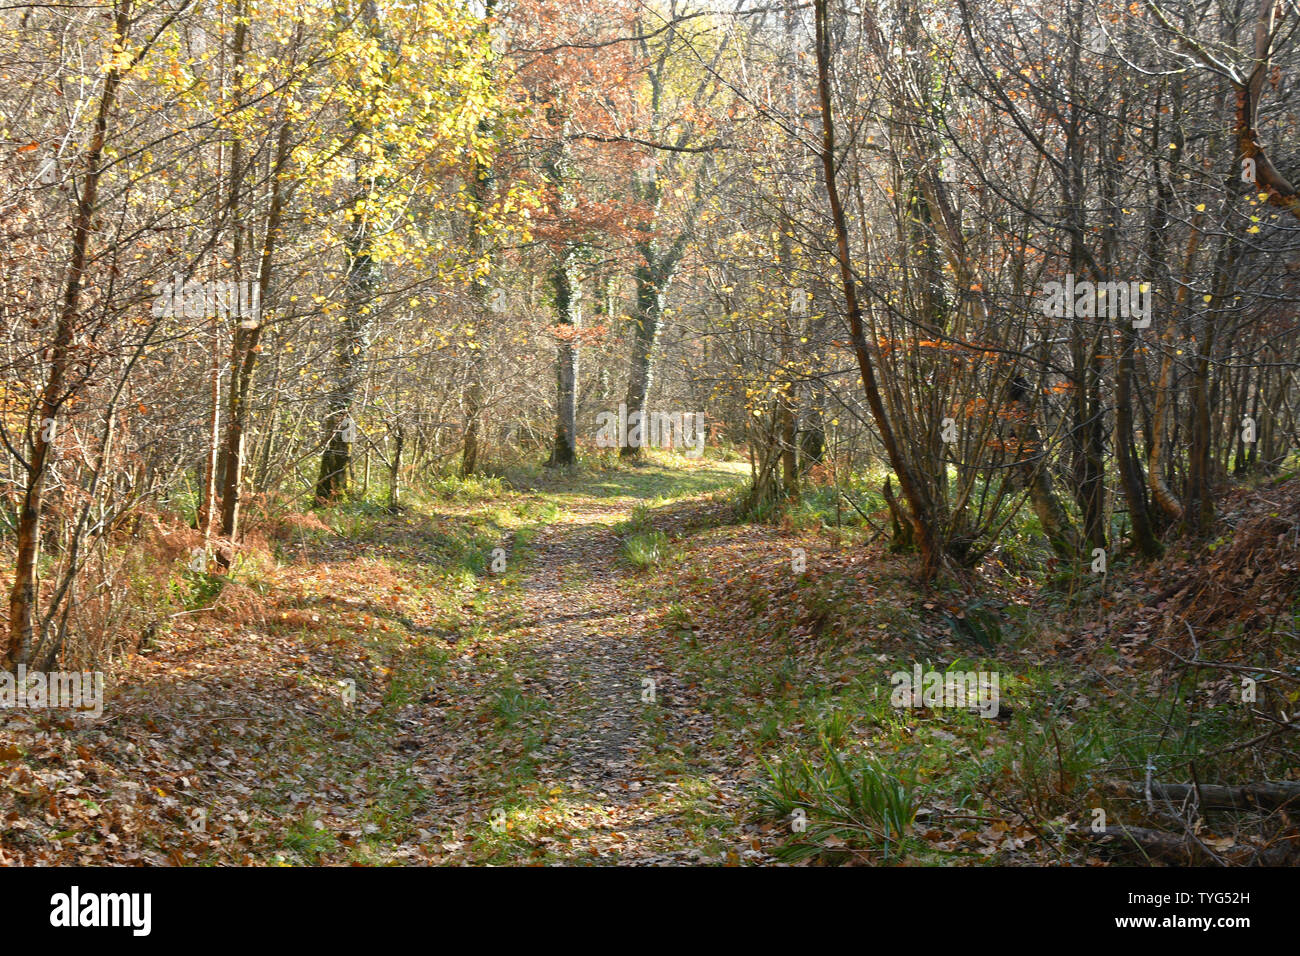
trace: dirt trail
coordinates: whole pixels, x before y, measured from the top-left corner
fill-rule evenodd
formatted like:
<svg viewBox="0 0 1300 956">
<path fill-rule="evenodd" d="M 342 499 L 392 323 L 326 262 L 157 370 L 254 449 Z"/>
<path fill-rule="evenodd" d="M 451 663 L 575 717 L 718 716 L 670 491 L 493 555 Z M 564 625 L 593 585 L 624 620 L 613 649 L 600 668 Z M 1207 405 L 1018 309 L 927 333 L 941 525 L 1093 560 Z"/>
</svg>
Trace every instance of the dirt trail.
<svg viewBox="0 0 1300 956">
<path fill-rule="evenodd" d="M 534 544 L 536 555 L 524 584 L 523 606 L 528 625 L 534 628 L 533 651 L 546 660 L 546 683 L 557 706 L 555 733 L 542 752 L 555 779 L 544 781 L 602 800 L 608 819 L 600 828 L 620 837 L 619 861 L 650 863 L 700 857 L 698 849 L 681 846 L 683 832 L 673 825 L 673 785 L 647 771 L 650 709 L 664 706 L 661 670 L 644 641 L 645 616 L 620 586 L 626 570 L 618 558 L 618 540 L 611 528 L 627 511 L 597 502 L 588 502 L 539 534 Z M 655 704 L 644 700 L 646 679 L 655 681 Z"/>
<path fill-rule="evenodd" d="M 537 629 L 537 649 L 547 658 L 547 687 L 561 691 L 576 709 L 562 715 L 564 722 L 546 748 L 547 756 L 567 757 L 568 783 L 618 798 L 630 792 L 629 771 L 645 741 L 642 723 L 641 676 L 649 674 L 632 607 L 618 585 L 617 541 L 599 512 L 580 512 L 567 522 L 551 526 L 537 539 L 535 565 L 524 582 L 524 625 Z"/>
<path fill-rule="evenodd" d="M 573 841 L 574 858 L 641 865 L 758 860 L 741 831 L 743 815 L 730 785 L 715 789 L 707 783 L 711 768 L 685 755 L 699 752 L 712 722 L 691 707 L 687 694 L 663 668 L 647 635 L 647 610 L 623 586 L 630 570 L 619 558 L 619 540 L 612 528 L 630 509 L 607 501 L 583 499 L 536 536 L 522 586 L 521 652 L 543 663 L 535 690 L 550 700 L 553 733 L 539 751 L 538 779 L 543 790 L 585 795 L 587 812 L 574 821 L 586 838 Z M 733 817 L 736 826 L 700 827 L 701 798 L 711 811 Z M 664 772 L 681 757 L 704 773 Z M 654 681 L 654 702 L 648 702 L 646 680 Z"/>
<path fill-rule="evenodd" d="M 614 525 L 628 517 L 638 497 L 576 497 L 563 485 L 556 496 L 567 510 L 515 550 L 505 578 L 484 575 L 450 589 L 424 572 L 457 516 L 411 514 L 383 517 L 348 536 L 324 535 L 310 548 L 296 544 L 294 562 L 269 562 L 264 592 L 230 586 L 234 610 L 178 619 L 172 631 L 121 667 L 111 699 L 112 716 L 69 729 L 21 715 L 0 723 L 0 771 L 10 788 L 0 794 L 0 863 L 61 861 L 82 863 L 547 864 L 653 865 L 768 862 L 741 779 L 708 708 L 664 663 L 676 651 L 646 580 L 622 561 Z M 516 515 L 555 499 L 542 494 L 508 503 Z M 654 680 L 654 702 L 645 699 L 645 680 Z"/>
</svg>

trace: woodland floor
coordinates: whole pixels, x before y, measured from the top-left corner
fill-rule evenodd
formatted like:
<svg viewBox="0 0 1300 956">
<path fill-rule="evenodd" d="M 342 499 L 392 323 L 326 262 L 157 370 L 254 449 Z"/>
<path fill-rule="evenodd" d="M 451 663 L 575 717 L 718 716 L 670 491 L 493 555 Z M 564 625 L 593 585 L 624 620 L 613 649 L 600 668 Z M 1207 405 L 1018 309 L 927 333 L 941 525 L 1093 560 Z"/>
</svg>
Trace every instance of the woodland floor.
<svg viewBox="0 0 1300 956">
<path fill-rule="evenodd" d="M 0 828 L 0 863 L 414 863 L 596 861 L 644 864 L 763 859 L 760 828 L 746 822 L 736 768 L 705 757 L 708 725 L 680 692 L 647 634 L 647 600 L 630 595 L 613 525 L 629 517 L 636 489 L 607 485 L 601 495 L 564 493 L 560 513 L 542 504 L 556 495 L 518 495 L 504 521 L 498 508 L 485 525 L 506 534 L 509 568 L 457 593 L 452 614 L 428 593 L 446 582 L 429 574 L 429 561 L 443 561 L 449 523 L 485 524 L 477 509 L 449 505 L 441 515 L 412 510 L 290 545 L 291 557 L 261 577 L 247 627 L 226 620 L 250 615 L 236 596 L 203 623 L 181 623 L 114 673 L 104 719 L 49 722 L 27 714 L 0 723 L 0 773 L 6 774 Z M 716 488 L 736 481 L 735 469 L 714 468 L 700 482 Z M 548 523 L 518 518 L 540 508 L 554 518 Z M 355 683 L 356 701 L 348 706 L 340 680 Z M 656 680 L 654 700 L 643 700 L 645 678 Z"/>
<path fill-rule="evenodd" d="M 1028 746 L 1030 699 L 1050 699 L 1036 717 L 1083 712 L 1102 698 L 1078 675 L 1095 650 L 1080 634 L 1028 625 L 1014 589 L 1002 595 L 1009 639 L 997 654 L 1006 673 L 1003 718 L 985 721 L 967 714 L 891 715 L 886 674 L 915 660 L 980 660 L 983 649 L 958 647 L 940 617 L 961 596 L 917 592 L 905 560 L 884 554 L 882 543 L 730 522 L 728 497 L 747 466 L 714 462 L 670 470 L 658 466 L 538 479 L 515 490 L 419 499 L 396 514 L 371 506 L 281 524 L 260 560 L 237 566 L 206 605 L 169 616 L 170 624 L 115 666 L 102 719 L 51 719 L 31 711 L 0 715 L 0 863 L 216 864 L 771 864 L 791 830 L 762 800 L 771 765 L 829 740 L 884 759 L 909 757 L 921 780 L 942 781 L 917 816 L 915 861 L 946 864 L 1102 862 L 1065 838 L 1088 801 L 1058 737 L 1054 755 Z M 664 530 L 671 555 L 648 571 L 635 569 L 619 551 L 632 522 Z M 831 832 L 808 861 L 878 862 L 880 852 L 856 852 Z M 1141 660 L 1141 624 L 1129 645 L 1099 664 L 1116 676 Z M 807 549 L 811 579 L 786 573 L 795 546 Z M 509 554 L 504 573 L 487 567 L 494 546 Z M 1040 668 L 1047 655 L 1059 655 L 1069 667 Z M 1099 606 L 1122 605 L 1124 595 L 1108 595 Z"/>
</svg>

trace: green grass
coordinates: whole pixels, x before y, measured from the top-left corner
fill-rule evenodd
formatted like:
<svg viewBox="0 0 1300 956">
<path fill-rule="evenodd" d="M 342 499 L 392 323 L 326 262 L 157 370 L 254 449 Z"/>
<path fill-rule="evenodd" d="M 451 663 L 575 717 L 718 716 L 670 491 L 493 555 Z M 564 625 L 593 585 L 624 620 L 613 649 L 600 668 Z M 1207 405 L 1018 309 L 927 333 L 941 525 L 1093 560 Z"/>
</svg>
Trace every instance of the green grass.
<svg viewBox="0 0 1300 956">
<path fill-rule="evenodd" d="M 559 505 L 573 496 L 611 500 L 628 499 L 640 501 L 667 501 L 724 491 L 743 483 L 748 477 L 748 467 L 742 463 L 708 461 L 704 464 L 684 469 L 663 463 L 659 453 L 648 453 L 645 465 L 635 465 L 604 459 L 586 462 L 573 476 L 550 480 L 547 489 Z"/>
<path fill-rule="evenodd" d="M 489 710 L 495 718 L 500 727 L 509 728 L 530 716 L 539 714 L 546 709 L 546 702 L 540 698 L 526 696 L 518 687 L 512 684 L 506 684 L 496 690 L 488 705 Z"/>
<path fill-rule="evenodd" d="M 653 530 L 649 532 L 633 534 L 622 542 L 621 552 L 625 560 L 634 567 L 640 570 L 645 570 L 661 563 L 670 553 L 670 544 L 667 535 L 660 531 Z"/>
<path fill-rule="evenodd" d="M 337 849 L 338 841 L 335 835 L 325 827 L 314 815 L 305 814 L 290 827 L 283 835 L 283 845 L 305 864 L 312 865 L 320 863 L 323 858 Z"/>
<path fill-rule="evenodd" d="M 481 475 L 461 476 L 456 473 L 437 478 L 428 483 L 427 488 L 428 493 L 440 499 L 462 502 L 480 502 L 500 497 L 507 490 L 508 484 L 505 479 L 499 476 L 487 476 Z"/>
<path fill-rule="evenodd" d="M 837 848 L 867 850 L 884 862 L 896 861 L 907 854 L 907 838 L 920 806 L 921 797 L 914 770 L 887 767 L 872 757 L 859 755 L 846 758 L 832 742 L 824 738 L 817 762 L 796 754 L 764 766 L 768 779 L 759 792 L 759 804 L 770 818 L 789 820 L 792 833 L 778 851 L 778 856 L 793 860 L 835 852 Z"/>
<path fill-rule="evenodd" d="M 188 612 L 210 607 L 224 588 L 225 580 L 222 576 L 214 573 L 194 571 L 188 568 L 170 579 L 171 595 L 175 603 Z"/>
</svg>

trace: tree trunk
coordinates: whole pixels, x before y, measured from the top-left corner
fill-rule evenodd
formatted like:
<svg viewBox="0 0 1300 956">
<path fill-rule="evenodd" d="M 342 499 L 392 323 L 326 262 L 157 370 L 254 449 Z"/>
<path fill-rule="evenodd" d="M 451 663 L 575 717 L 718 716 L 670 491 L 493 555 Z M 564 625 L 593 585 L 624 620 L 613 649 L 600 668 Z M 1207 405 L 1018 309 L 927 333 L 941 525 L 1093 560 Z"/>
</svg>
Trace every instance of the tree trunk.
<svg viewBox="0 0 1300 956">
<path fill-rule="evenodd" d="M 476 336 L 463 398 L 464 418 L 463 442 L 460 471 L 463 478 L 474 474 L 479 467 L 481 418 L 485 399 L 486 352 L 483 334 Z M 489 240 L 483 227 L 483 218 L 493 189 L 494 175 L 491 163 L 476 157 L 471 192 L 472 201 L 469 228 L 470 249 L 476 259 L 488 255 Z M 485 279 L 479 278 L 472 285 L 470 290 L 474 323 L 480 333 L 486 328 L 485 316 L 488 309 L 488 288 Z M 496 0 L 485 0 L 482 29 L 485 34 L 490 31 L 490 20 L 496 9 Z M 486 117 L 477 124 L 478 135 L 486 138 L 493 134 L 493 125 Z"/>
<path fill-rule="evenodd" d="M 1216 336 L 1218 311 L 1235 282 L 1239 244 L 1234 236 L 1227 236 L 1217 256 L 1212 296 L 1198 349 L 1189 391 L 1193 414 L 1189 456 L 1184 530 L 1194 537 L 1205 537 L 1212 530 L 1215 512 L 1213 495 L 1212 452 L 1213 444 L 1210 387 L 1211 362 Z"/>
<path fill-rule="evenodd" d="M 389 510 L 393 512 L 398 511 L 400 500 L 400 472 L 404 441 L 404 431 L 400 424 L 395 427 L 395 446 L 390 475 L 390 491 Z M 368 476 L 369 458 L 367 454 L 367 474 Z"/>
<path fill-rule="evenodd" d="M 566 250 L 553 272 L 552 279 L 558 324 L 567 336 L 562 338 L 557 347 L 556 373 L 557 387 L 557 418 L 554 445 L 548 464 L 555 466 L 572 465 L 576 460 L 578 356 L 578 343 L 574 335 L 581 324 L 581 283 L 573 264 L 573 250 Z"/>
<path fill-rule="evenodd" d="M 1134 542 L 1143 558 L 1157 558 L 1162 549 L 1154 533 L 1147 505 L 1147 493 L 1134 438 L 1133 401 L 1134 356 L 1138 337 L 1130 318 L 1119 316 L 1119 353 L 1116 368 L 1116 387 L 1114 441 L 1118 476 L 1128 509 Z M 1108 270 L 1113 270 L 1118 259 L 1118 223 L 1122 220 L 1119 193 L 1119 156 L 1123 143 L 1123 132 L 1127 125 L 1127 102 L 1121 106 L 1115 133 L 1103 124 L 1102 131 L 1106 140 L 1102 147 L 1105 158 L 1102 181 L 1106 225 L 1102 227 L 1103 259 Z M 1158 199 L 1147 238 L 1147 262 L 1153 261 L 1163 247 L 1162 239 L 1167 213 L 1163 198 Z"/>
<path fill-rule="evenodd" d="M 653 377 L 654 357 L 665 297 L 663 287 L 667 279 L 657 271 L 651 261 L 636 268 L 635 279 L 636 291 L 633 318 L 636 323 L 630 361 L 626 405 L 629 414 L 647 411 L 646 405 Z M 633 458 L 642 456 L 642 446 L 625 444 L 620 451 L 620 458 Z M 642 254 L 653 261 L 654 255 L 648 244 L 643 244 Z"/>
<path fill-rule="evenodd" d="M 234 546 L 239 530 L 240 496 L 245 453 L 245 431 L 247 426 L 249 393 L 257 355 L 257 347 L 264 324 L 260 314 L 253 323 L 241 322 L 236 328 L 233 338 L 226 436 L 223 454 L 225 465 L 222 500 L 222 533 Z M 281 123 L 271 180 L 271 197 L 259 266 L 259 300 L 266 308 L 274 253 L 283 212 L 283 192 L 280 178 L 289 153 L 289 124 L 287 120 Z"/>
<path fill-rule="evenodd" d="M 59 412 L 76 388 L 69 388 L 66 381 L 72 366 L 74 344 L 95 207 L 102 170 L 100 165 L 107 136 L 108 121 L 125 71 L 115 65 L 107 71 L 85 163 L 86 175 L 73 217 L 68 276 L 50 350 L 50 370 L 40 396 L 30 459 L 26 464 L 27 479 L 17 517 L 14 579 L 10 594 L 8 643 L 0 652 L 0 665 L 7 667 L 26 662 L 32 647 L 37 590 L 36 567 L 39 554 L 40 526 L 44 486 L 56 437 Z M 114 41 L 117 49 L 125 50 L 131 18 L 131 0 L 124 0 L 114 18 Z"/>
<path fill-rule="evenodd" d="M 1121 327 L 1121 349 L 1116 376 L 1116 399 L 1115 446 L 1120 483 L 1127 503 L 1135 543 L 1143 558 L 1157 558 L 1163 550 L 1154 533 L 1147 506 L 1147 493 L 1134 438 L 1132 381 L 1134 370 L 1134 353 L 1137 337 L 1129 325 Z"/>
<path fill-rule="evenodd" d="M 847 224 L 836 181 L 835 156 L 835 132 L 830 87 L 831 52 L 828 25 L 828 0 L 814 0 L 818 81 L 823 138 L 820 156 L 825 175 L 824 181 L 836 242 L 837 257 L 851 339 L 868 403 L 884 446 L 911 512 L 909 518 L 921 551 L 923 578 L 929 579 L 937 571 L 940 558 L 937 549 L 930 505 L 913 473 L 910 463 L 903 455 L 884 407 L 864 333 L 853 271 Z"/>
<path fill-rule="evenodd" d="M 348 243 L 349 267 L 346 283 L 347 309 L 335 357 L 335 382 L 330 394 L 324 431 L 327 436 L 315 492 L 317 505 L 326 504 L 346 490 L 352 444 L 356 435 L 356 425 L 351 413 L 363 377 L 365 360 L 369 348 L 370 326 L 369 312 L 377 279 L 376 266 L 371 257 L 369 243 L 369 225 L 361 216 Z"/>
<path fill-rule="evenodd" d="M 1030 504 L 1056 555 L 1067 562 L 1076 561 L 1083 549 L 1078 532 L 1053 488 L 1046 452 L 1035 419 L 1035 410 L 1029 400 L 1029 384 L 1019 375 L 1008 384 L 1009 399 L 1017 404 L 1023 412 L 1021 424 L 1015 429 L 1017 441 L 1017 466 L 1019 479 L 1028 490 Z"/>
</svg>

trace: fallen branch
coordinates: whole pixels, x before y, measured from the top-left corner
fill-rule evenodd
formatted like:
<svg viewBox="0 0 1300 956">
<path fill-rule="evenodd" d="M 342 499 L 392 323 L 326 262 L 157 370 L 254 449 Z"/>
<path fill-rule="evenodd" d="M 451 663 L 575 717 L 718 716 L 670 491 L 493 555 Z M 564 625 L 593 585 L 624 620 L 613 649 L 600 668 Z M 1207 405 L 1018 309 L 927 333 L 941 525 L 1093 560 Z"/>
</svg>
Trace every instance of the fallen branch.
<svg viewBox="0 0 1300 956">
<path fill-rule="evenodd" d="M 1203 784 L 1199 788 L 1186 784 L 1151 784 L 1151 792 L 1155 798 L 1181 804 L 1188 800 L 1196 800 L 1199 789 L 1199 804 L 1202 810 L 1273 810 L 1289 806 L 1300 807 L 1300 782 L 1258 782 L 1240 786 L 1232 786 Z M 1140 797 L 1145 794 L 1145 785 L 1123 781 L 1108 781 L 1109 788 Z"/>
<path fill-rule="evenodd" d="M 1110 826 L 1100 830 L 1081 829 L 1076 832 L 1101 846 L 1128 850 L 1137 849 L 1149 860 L 1181 864 L 1210 862 L 1222 865 L 1253 865 L 1276 866 L 1287 864 L 1294 851 L 1288 840 L 1271 846 L 1261 847 L 1249 844 L 1237 844 L 1212 852 L 1189 834 L 1179 834 L 1139 827 Z"/>
</svg>

